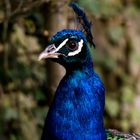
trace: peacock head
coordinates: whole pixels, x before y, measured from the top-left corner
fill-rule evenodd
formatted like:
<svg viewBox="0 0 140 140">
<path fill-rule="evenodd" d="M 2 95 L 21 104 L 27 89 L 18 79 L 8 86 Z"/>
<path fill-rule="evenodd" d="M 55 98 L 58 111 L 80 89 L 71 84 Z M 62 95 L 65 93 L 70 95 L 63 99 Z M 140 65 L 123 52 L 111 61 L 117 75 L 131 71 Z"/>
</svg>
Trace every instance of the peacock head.
<svg viewBox="0 0 140 140">
<path fill-rule="evenodd" d="M 91 24 L 86 16 L 84 12 L 77 4 L 74 3 L 70 4 L 70 5 L 76 13 L 79 24 L 83 27 L 79 30 L 67 29 L 57 32 L 51 39 L 50 44 L 41 54 L 40 53 L 39 60 L 43 59 L 48 58 L 54 61 L 59 63 L 65 67 L 71 67 L 71 64 L 76 66 L 77 65 L 82 65 L 88 60 L 90 56 L 88 47 L 88 43 L 95 47 L 93 40 L 93 37 L 91 31 Z"/>
<path fill-rule="evenodd" d="M 88 50 L 87 41 L 85 36 L 83 32 L 78 30 L 63 30 L 55 34 L 52 38 L 50 42 L 50 45 L 40 54 L 39 59 L 39 60 L 43 59 L 48 58 L 54 61 L 59 63 L 64 66 L 70 66 L 72 64 L 82 64 L 86 61 L 88 54 L 89 51 Z"/>
</svg>

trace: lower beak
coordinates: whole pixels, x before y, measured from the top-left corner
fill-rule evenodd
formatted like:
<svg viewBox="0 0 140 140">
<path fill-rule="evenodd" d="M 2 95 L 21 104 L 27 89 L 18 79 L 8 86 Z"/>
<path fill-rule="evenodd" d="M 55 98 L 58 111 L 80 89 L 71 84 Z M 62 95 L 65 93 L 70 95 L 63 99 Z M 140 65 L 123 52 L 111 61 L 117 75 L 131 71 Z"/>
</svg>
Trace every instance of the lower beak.
<svg viewBox="0 0 140 140">
<path fill-rule="evenodd" d="M 59 54 L 59 53 L 56 52 L 56 48 L 54 44 L 50 45 L 39 55 L 38 61 L 39 60 L 50 58 L 58 58 Z"/>
</svg>

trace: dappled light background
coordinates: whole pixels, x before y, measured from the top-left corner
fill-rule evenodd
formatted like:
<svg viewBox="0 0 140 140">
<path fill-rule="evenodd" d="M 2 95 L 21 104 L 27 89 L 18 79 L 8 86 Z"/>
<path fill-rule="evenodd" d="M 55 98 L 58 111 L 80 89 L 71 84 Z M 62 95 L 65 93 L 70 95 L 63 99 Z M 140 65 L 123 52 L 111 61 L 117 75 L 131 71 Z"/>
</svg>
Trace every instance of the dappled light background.
<svg viewBox="0 0 140 140">
<path fill-rule="evenodd" d="M 71 0 L 64 0 L 60 1 L 54 0 L 26 0 L 26 2 L 23 0 L 1 0 L 0 5 L 0 140 L 39 140 L 40 138 L 45 118 L 50 105 L 52 101 L 55 90 L 60 80 L 65 72 L 63 68 L 50 62 L 42 61 L 38 61 L 38 54 L 46 47 L 51 36 L 59 30 L 66 28 L 75 28 L 78 26 L 75 22 L 74 14 L 68 6 Z M 111 128 L 120 130 L 126 132 L 131 132 L 140 133 L 140 51 L 140 4 L 139 0 L 77 0 L 80 6 L 84 8 L 88 16 L 91 20 L 93 24 L 93 28 L 94 40 L 96 45 L 96 49 L 91 49 L 91 53 L 93 57 L 95 70 L 99 73 L 106 87 L 106 107 L 104 115 L 106 128 Z"/>
</svg>

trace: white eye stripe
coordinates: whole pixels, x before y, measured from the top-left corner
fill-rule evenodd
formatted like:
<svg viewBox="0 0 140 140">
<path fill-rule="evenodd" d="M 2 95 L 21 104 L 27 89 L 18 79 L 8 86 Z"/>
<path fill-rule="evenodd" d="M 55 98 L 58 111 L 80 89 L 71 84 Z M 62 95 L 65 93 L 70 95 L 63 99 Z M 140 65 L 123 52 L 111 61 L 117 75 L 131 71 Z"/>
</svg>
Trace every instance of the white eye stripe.
<svg viewBox="0 0 140 140">
<path fill-rule="evenodd" d="M 81 39 L 79 43 L 78 41 L 78 49 L 76 51 L 68 53 L 68 56 L 73 56 L 79 53 L 80 52 L 81 52 L 83 45 L 83 40 Z"/>
<path fill-rule="evenodd" d="M 66 39 L 56 48 L 55 52 L 59 51 L 67 42 L 69 39 L 68 38 Z"/>
</svg>

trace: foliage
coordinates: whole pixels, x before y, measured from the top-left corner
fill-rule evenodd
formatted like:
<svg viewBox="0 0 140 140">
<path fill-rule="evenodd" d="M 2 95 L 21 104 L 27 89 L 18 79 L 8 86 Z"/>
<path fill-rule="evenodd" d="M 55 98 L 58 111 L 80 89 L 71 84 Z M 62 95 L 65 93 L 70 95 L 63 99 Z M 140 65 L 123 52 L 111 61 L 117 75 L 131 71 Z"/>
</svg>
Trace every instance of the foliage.
<svg viewBox="0 0 140 140">
<path fill-rule="evenodd" d="M 45 71 L 45 67 L 43 62 L 41 63 L 38 62 L 38 55 L 41 50 L 40 41 L 39 37 L 37 35 L 41 35 L 43 22 L 42 17 L 40 12 L 34 9 L 34 13 L 32 8 L 41 4 L 41 1 L 26 1 L 27 3 L 25 4 L 23 0 L 18 3 L 13 3 L 7 0 L 5 5 L 9 4 L 12 11 L 9 16 L 5 14 L 7 9 L 3 9 L 3 11 L 0 11 L 0 14 L 4 14 L 5 17 L 1 18 L 0 31 L 1 29 L 0 52 L 0 56 L 2 61 L 0 63 L 0 110 L 1 114 L 0 119 L 0 139 L 4 139 L 15 140 L 19 139 L 22 140 L 30 140 L 34 137 L 34 140 L 38 140 L 40 138 L 41 132 L 48 107 L 46 106 L 42 106 L 43 103 L 46 102 L 45 95 L 43 92 L 43 88 L 45 81 L 46 76 Z M 15 5 L 14 4 L 18 5 L 17 9 L 13 9 Z M 30 11 L 29 15 L 26 13 Z M 28 3 L 31 5 L 26 5 Z"/>
</svg>

